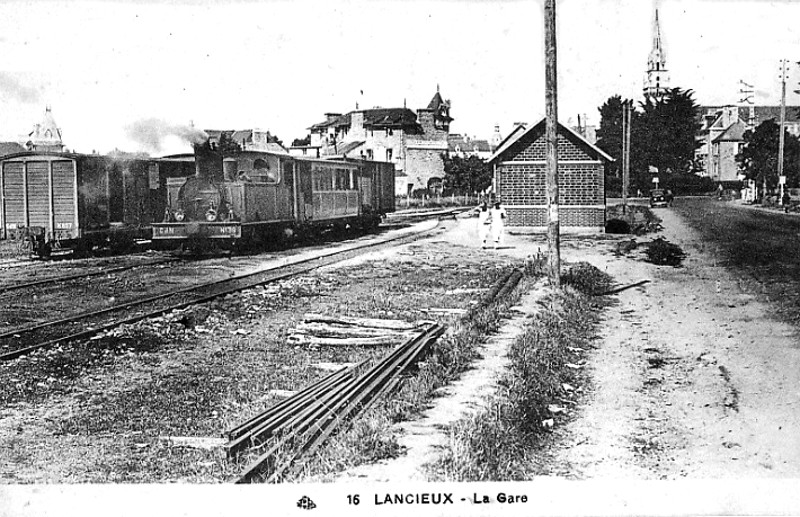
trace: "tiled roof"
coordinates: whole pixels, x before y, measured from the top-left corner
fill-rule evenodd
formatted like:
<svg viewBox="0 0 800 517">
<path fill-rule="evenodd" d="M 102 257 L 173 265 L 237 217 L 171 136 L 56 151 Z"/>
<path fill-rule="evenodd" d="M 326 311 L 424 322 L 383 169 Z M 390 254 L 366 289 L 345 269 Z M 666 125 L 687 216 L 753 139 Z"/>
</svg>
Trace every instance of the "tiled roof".
<svg viewBox="0 0 800 517">
<path fill-rule="evenodd" d="M 378 108 L 376 109 L 364 110 L 364 127 L 396 127 L 417 126 L 417 116 L 413 111 L 407 108 Z"/>
<path fill-rule="evenodd" d="M 309 128 L 312 131 L 324 129 L 332 126 L 337 127 L 351 126 L 351 117 L 353 113 L 363 113 L 365 128 L 410 128 L 419 129 L 416 114 L 411 110 L 407 108 L 373 108 L 375 109 L 359 110 L 342 115 L 333 120 L 321 122 L 313 125 Z"/>
<path fill-rule="evenodd" d="M 364 141 L 353 141 L 351 142 L 341 143 L 334 146 L 332 145 L 324 147 L 320 153 L 324 156 L 334 156 L 345 155 L 353 151 L 365 143 Z"/>
<path fill-rule="evenodd" d="M 513 137 L 510 134 L 495 151 L 493 155 L 487 160 L 487 163 L 494 162 L 504 154 L 507 150 L 524 136 L 529 133 L 536 132 L 544 133 L 545 129 L 546 119 L 543 118 L 540 122 L 521 131 L 515 129 L 512 133 Z M 566 135 L 570 135 L 587 147 L 601 159 L 614 162 L 613 158 L 601 149 L 587 140 L 581 135 L 575 131 L 559 122 L 557 125 L 557 133 Z"/>
<path fill-rule="evenodd" d="M 491 152 L 492 148 L 487 140 L 467 139 L 459 135 L 451 135 L 448 138 L 448 146 L 450 151 L 457 152 Z"/>
<path fill-rule="evenodd" d="M 714 138 L 713 142 L 728 141 L 743 141 L 743 135 L 747 128 L 746 123 L 740 120 L 733 124 L 728 127 L 724 132 L 715 138 Z"/>
<path fill-rule="evenodd" d="M 447 105 L 438 91 L 437 91 L 427 107 L 427 109 L 432 110 L 436 110 L 443 104 Z"/>
<path fill-rule="evenodd" d="M 252 138 L 253 130 L 237 130 L 232 132 L 230 136 L 233 141 L 237 143 L 246 142 L 251 142 Z"/>
</svg>

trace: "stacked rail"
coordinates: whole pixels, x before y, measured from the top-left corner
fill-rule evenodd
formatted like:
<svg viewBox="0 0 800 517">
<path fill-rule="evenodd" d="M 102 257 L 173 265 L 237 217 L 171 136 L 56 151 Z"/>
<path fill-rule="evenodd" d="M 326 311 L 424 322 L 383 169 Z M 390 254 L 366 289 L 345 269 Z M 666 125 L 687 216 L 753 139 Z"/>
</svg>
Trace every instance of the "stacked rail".
<svg viewBox="0 0 800 517">
<path fill-rule="evenodd" d="M 235 457 L 248 448 L 262 448 L 272 441 L 268 449 L 249 464 L 236 482 L 247 483 L 264 478 L 269 482 L 275 482 L 298 468 L 298 460 L 314 451 L 344 423 L 352 419 L 397 386 L 403 372 L 418 361 L 428 346 L 441 336 L 445 329 L 440 324 L 431 324 L 419 334 L 400 345 L 380 361 L 358 376 L 357 371 L 363 369 L 364 363 L 337 371 L 229 431 L 227 450 L 229 457 Z M 279 457 L 285 458 L 282 462 L 278 462 Z"/>
</svg>

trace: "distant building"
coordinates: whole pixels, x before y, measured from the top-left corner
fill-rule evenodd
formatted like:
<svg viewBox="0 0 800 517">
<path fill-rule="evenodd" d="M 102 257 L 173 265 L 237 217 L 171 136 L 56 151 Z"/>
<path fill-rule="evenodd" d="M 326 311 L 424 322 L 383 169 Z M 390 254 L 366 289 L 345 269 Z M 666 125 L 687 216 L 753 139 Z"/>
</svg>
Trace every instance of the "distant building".
<svg viewBox="0 0 800 517">
<path fill-rule="evenodd" d="M 335 113 L 325 113 L 326 120 L 310 127 L 310 144 L 306 146 L 292 146 L 292 154 L 314 155 L 323 158 L 332 157 L 360 158 L 394 163 L 398 178 L 406 178 L 406 183 L 397 185 L 404 190 L 397 194 L 407 194 L 411 189 L 440 188 L 444 177 L 444 165 L 442 156 L 448 152 L 448 139 L 450 124 L 453 119 L 450 115 L 450 102 L 443 99 L 438 89 L 426 108 L 419 109 L 415 112 L 407 108 L 379 108 L 355 110 L 345 114 Z"/>
<path fill-rule="evenodd" d="M 257 129 L 248 129 L 246 130 L 204 130 L 209 137 L 209 141 L 213 144 L 217 144 L 222 134 L 226 135 L 234 142 L 240 145 L 243 150 L 272 152 L 282 154 L 288 154 L 288 150 L 268 131 Z"/>
<path fill-rule="evenodd" d="M 548 222 L 545 171 L 545 119 L 530 128 L 518 126 L 501 144 L 489 160 L 494 172 L 495 193 L 505 208 L 508 215 L 508 225 L 538 229 L 546 229 Z M 559 193 L 559 216 L 561 229 L 604 231 L 606 211 L 604 176 L 605 163 L 614 159 L 568 127 L 559 123 L 557 131 L 558 137 Z"/>
<path fill-rule="evenodd" d="M 42 122 L 35 125 L 33 131 L 28 134 L 29 138 L 26 144 L 26 148 L 31 151 L 49 151 L 60 152 L 64 149 L 61 130 L 57 125 L 52 114 L 50 106 L 47 106 Z"/>
<path fill-rule="evenodd" d="M 670 78 L 666 65 L 666 54 L 663 45 L 661 34 L 661 30 L 658 17 L 658 11 L 656 8 L 653 29 L 653 35 L 652 48 L 649 54 L 647 68 L 644 79 L 643 92 L 645 99 L 660 99 L 668 91 Z"/>
<path fill-rule="evenodd" d="M 729 105 L 725 106 L 700 106 L 700 120 L 701 128 L 697 136 L 699 147 L 695 152 L 695 159 L 699 169 L 698 175 L 709 177 L 716 181 L 737 181 L 741 170 L 736 158 L 744 146 L 744 133 L 766 121 L 772 119 L 779 124 L 780 116 L 780 106 L 742 106 Z M 800 136 L 800 106 L 785 106 L 785 129 L 794 136 Z"/>
<path fill-rule="evenodd" d="M 457 156 L 464 159 L 473 156 L 486 160 L 491 156 L 495 148 L 486 140 L 469 138 L 469 136 L 457 134 L 450 134 L 448 137 L 448 153 L 450 157 Z"/>
</svg>

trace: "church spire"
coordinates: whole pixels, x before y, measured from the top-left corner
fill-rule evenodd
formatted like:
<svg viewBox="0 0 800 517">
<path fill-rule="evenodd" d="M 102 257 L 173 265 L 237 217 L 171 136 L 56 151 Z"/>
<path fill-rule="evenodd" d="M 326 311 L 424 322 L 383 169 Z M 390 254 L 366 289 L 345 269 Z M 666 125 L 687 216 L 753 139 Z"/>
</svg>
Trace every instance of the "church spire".
<svg viewBox="0 0 800 517">
<path fill-rule="evenodd" d="M 669 77 L 666 65 L 666 54 L 663 46 L 661 30 L 658 14 L 658 9 L 656 9 L 653 26 L 653 33 L 652 48 L 648 57 L 647 71 L 645 75 L 643 91 L 645 98 L 652 98 L 656 100 L 662 97 L 668 89 Z"/>
</svg>

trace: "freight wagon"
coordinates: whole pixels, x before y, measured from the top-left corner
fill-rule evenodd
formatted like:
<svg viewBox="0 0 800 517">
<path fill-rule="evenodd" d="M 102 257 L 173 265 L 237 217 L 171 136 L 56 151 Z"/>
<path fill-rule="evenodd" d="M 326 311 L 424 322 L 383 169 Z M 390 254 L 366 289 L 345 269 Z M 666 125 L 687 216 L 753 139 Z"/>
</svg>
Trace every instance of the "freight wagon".
<svg viewBox="0 0 800 517">
<path fill-rule="evenodd" d="M 333 227 L 375 228 L 385 214 L 394 210 L 394 166 L 389 163 L 360 160 L 316 160 L 258 151 L 242 151 L 226 158 L 209 146 L 198 146 L 195 151 L 195 176 L 167 180 L 168 207 L 165 220 L 153 225 L 153 242 L 159 248 L 185 247 L 199 249 L 215 246 L 230 249 L 262 245 L 291 236 Z M 162 158 L 166 162 L 173 160 L 187 160 L 189 155 Z"/>
<path fill-rule="evenodd" d="M 53 248 L 71 248 L 81 255 L 94 247 L 108 245 L 122 250 L 136 239 L 150 239 L 152 222 L 162 219 L 166 206 L 167 178 L 194 173 L 193 163 L 170 162 L 163 164 L 156 160 L 144 159 L 119 159 L 108 156 L 44 152 L 24 152 L 5 156 L 0 162 L 0 239 L 11 239 L 17 241 L 20 249 L 47 256 Z"/>
</svg>

